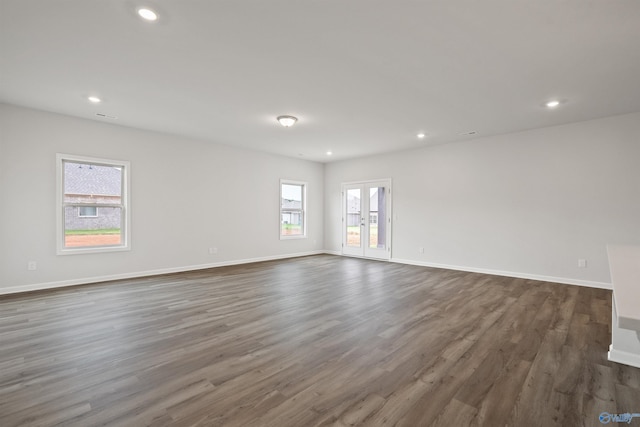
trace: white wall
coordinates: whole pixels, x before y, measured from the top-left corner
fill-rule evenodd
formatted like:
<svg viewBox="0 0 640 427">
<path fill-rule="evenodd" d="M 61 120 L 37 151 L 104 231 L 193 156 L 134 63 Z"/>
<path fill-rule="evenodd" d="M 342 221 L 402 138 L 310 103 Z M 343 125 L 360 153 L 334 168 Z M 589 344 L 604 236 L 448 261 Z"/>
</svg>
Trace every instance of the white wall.
<svg viewBox="0 0 640 427">
<path fill-rule="evenodd" d="M 640 244 L 640 113 L 414 150 L 324 165 L 210 143 L 0 104 L 0 293 L 50 284 L 57 286 L 101 277 L 130 276 L 151 271 L 188 268 L 323 250 L 340 251 L 340 183 L 351 181 L 392 177 L 394 194 L 393 259 L 412 263 L 501 273 L 526 277 L 548 277 L 552 280 L 606 286 L 610 281 L 605 244 Z M 64 256 L 55 256 L 55 156 L 57 152 L 132 161 L 132 251 L 126 252 Z M 309 182 L 309 239 L 283 241 L 278 240 L 278 184 L 280 177 Z M 27 271 L 28 260 L 38 262 L 37 271 Z M 586 269 L 577 268 L 578 257 L 589 261 Z M 218 255 L 209 255 L 208 247 L 218 247 Z"/>
<path fill-rule="evenodd" d="M 198 266 L 319 251 L 323 249 L 323 164 L 282 157 L 174 136 L 150 132 L 0 104 L 0 292 L 76 283 L 101 277 L 130 276 L 156 270 L 183 269 Z M 70 154 L 131 161 L 132 250 L 125 252 L 56 256 L 55 210 L 56 156 L 58 152 Z M 279 182 L 281 178 L 308 182 L 308 239 L 279 240 Z M 37 271 L 27 271 L 27 261 L 37 261 Z M 208 247 L 218 247 L 218 255 L 209 255 Z"/>
<path fill-rule="evenodd" d="M 443 266 L 472 271 L 487 271 L 523 277 L 548 278 L 555 281 L 607 287 L 610 280 L 605 244 L 610 243 L 640 243 L 640 112 L 592 121 L 492 137 L 480 138 L 458 143 L 329 164 L 325 168 L 325 247 L 331 251 L 340 251 L 340 184 L 344 182 L 384 178 L 393 178 L 393 205 L 395 220 L 393 226 L 392 259 L 418 264 Z M 578 258 L 587 259 L 587 268 L 577 268 Z M 418 252 L 418 247 L 424 247 L 424 254 Z"/>
</svg>

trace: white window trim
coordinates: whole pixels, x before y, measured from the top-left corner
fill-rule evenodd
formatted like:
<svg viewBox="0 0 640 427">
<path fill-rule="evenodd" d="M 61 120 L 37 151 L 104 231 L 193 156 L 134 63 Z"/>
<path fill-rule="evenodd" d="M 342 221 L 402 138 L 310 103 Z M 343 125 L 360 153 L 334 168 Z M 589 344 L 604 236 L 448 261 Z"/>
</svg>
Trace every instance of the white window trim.
<svg viewBox="0 0 640 427">
<path fill-rule="evenodd" d="M 278 220 L 278 232 L 281 240 L 303 239 L 307 238 L 307 195 L 308 183 L 303 181 L 298 181 L 285 179 L 281 179 L 279 187 L 279 210 L 280 212 Z M 301 209 L 303 220 L 303 234 L 299 235 L 283 235 L 282 232 L 282 223 L 281 225 L 283 211 L 282 206 L 282 188 L 283 184 L 295 185 L 299 185 L 303 186 L 302 203 L 302 209 Z"/>
<path fill-rule="evenodd" d="M 98 158 L 57 153 L 56 158 L 56 241 L 57 255 L 65 255 L 98 253 L 128 251 L 131 249 L 130 234 L 131 215 L 130 210 L 130 162 L 126 161 Z M 121 236 L 123 241 L 122 244 L 113 246 L 82 247 L 64 248 L 65 236 L 65 206 L 63 201 L 64 185 L 63 181 L 64 177 L 64 169 L 63 165 L 64 161 L 77 162 L 119 167 L 123 167 L 122 198 L 123 220 Z M 110 206 L 108 205 L 97 205 L 87 204 L 87 206 Z"/>
</svg>

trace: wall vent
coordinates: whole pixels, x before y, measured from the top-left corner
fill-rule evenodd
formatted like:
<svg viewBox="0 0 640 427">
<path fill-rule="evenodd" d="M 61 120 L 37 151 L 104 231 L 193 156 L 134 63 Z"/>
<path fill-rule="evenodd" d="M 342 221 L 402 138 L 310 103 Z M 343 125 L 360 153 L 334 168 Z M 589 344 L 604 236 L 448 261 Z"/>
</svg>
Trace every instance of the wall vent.
<svg viewBox="0 0 640 427">
<path fill-rule="evenodd" d="M 103 113 L 96 113 L 96 116 L 103 118 L 110 119 L 114 120 L 118 118 L 117 117 L 108 115 Z"/>
</svg>

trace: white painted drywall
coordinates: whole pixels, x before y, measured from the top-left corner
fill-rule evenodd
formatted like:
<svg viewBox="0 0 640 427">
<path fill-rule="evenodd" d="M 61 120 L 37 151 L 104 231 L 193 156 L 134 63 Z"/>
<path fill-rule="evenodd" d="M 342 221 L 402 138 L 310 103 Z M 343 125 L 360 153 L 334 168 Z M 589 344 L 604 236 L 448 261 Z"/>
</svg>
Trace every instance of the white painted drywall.
<svg viewBox="0 0 640 427">
<path fill-rule="evenodd" d="M 0 104 L 0 287 L 5 289 L 164 270 L 320 251 L 340 251 L 340 183 L 392 177 L 394 213 L 392 259 L 423 264 L 555 279 L 597 285 L 610 283 L 605 244 L 640 244 L 640 113 L 547 128 L 324 165 L 169 135 L 128 128 Z M 55 256 L 55 156 L 57 152 L 132 161 L 132 250 L 128 252 L 67 256 Z M 309 182 L 309 239 L 280 241 L 278 237 L 278 181 L 282 178 Z M 28 260 L 38 262 L 37 271 L 27 271 Z M 577 259 L 587 259 L 587 268 L 577 268 Z M 208 247 L 218 247 L 218 255 L 209 255 Z"/>
<path fill-rule="evenodd" d="M 38 284 L 49 283 L 59 284 L 98 277 L 125 276 L 141 272 L 182 268 L 319 251 L 323 249 L 323 164 L 267 154 L 212 143 L 0 104 L 0 288 L 36 288 Z M 57 152 L 69 154 L 131 161 L 132 250 L 127 252 L 56 256 L 55 206 L 56 156 Z M 281 178 L 308 182 L 308 239 L 279 240 L 279 182 Z M 27 271 L 27 261 L 37 261 L 37 271 Z M 218 247 L 218 254 L 210 256 L 208 247 Z"/>
<path fill-rule="evenodd" d="M 492 271 L 525 277 L 548 278 L 569 283 L 608 286 L 610 279 L 606 248 L 607 243 L 640 244 L 640 112 L 621 116 L 474 140 L 329 164 L 325 165 L 325 244 L 328 251 L 340 251 L 340 184 L 344 182 L 384 178 L 393 178 L 393 214 L 392 259 L 427 265 L 437 265 L 474 271 Z M 578 259 L 587 259 L 587 268 L 578 268 Z M 418 247 L 424 247 L 424 253 L 419 253 Z"/>
</svg>

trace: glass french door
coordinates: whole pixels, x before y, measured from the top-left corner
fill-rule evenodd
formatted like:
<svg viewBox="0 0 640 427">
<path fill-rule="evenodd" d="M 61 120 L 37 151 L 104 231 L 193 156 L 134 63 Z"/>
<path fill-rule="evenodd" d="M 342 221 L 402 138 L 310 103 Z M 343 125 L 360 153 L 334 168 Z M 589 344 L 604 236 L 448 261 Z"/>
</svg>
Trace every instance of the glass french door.
<svg viewBox="0 0 640 427">
<path fill-rule="evenodd" d="M 382 181 L 377 181 L 343 184 L 342 193 L 343 198 L 342 233 L 343 237 L 342 250 L 343 255 L 359 256 L 380 259 L 390 259 L 391 221 L 390 209 L 391 203 L 391 187 L 389 179 Z"/>
</svg>

